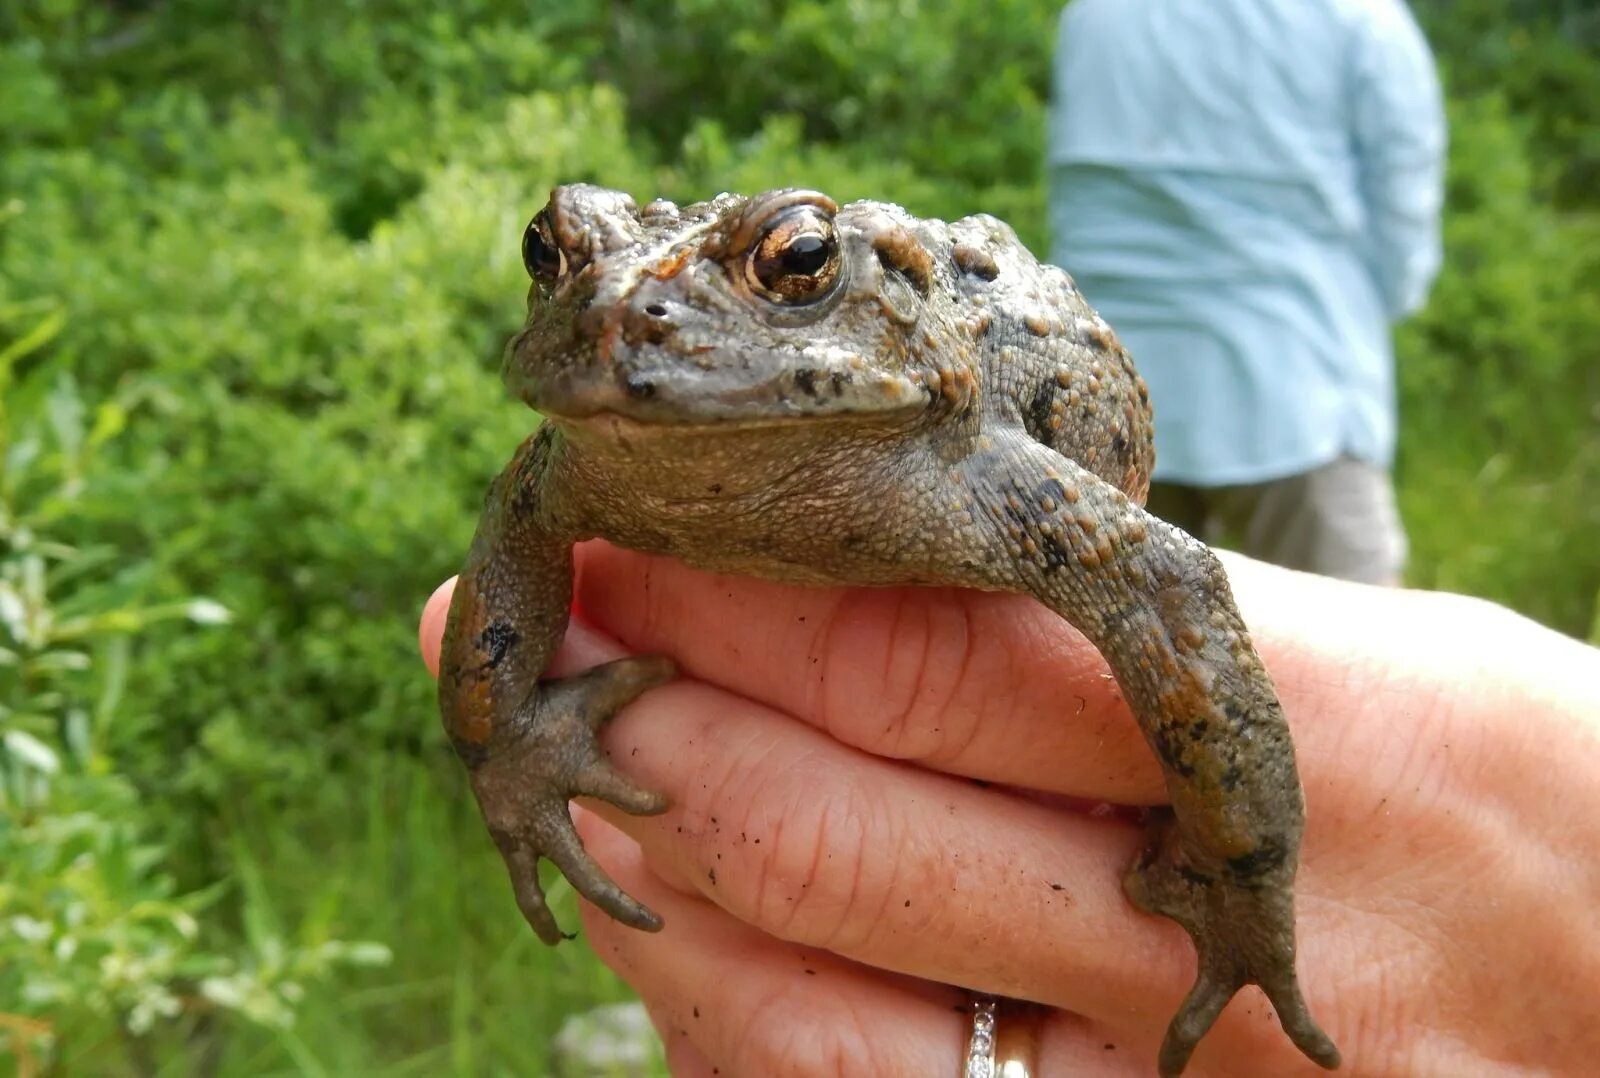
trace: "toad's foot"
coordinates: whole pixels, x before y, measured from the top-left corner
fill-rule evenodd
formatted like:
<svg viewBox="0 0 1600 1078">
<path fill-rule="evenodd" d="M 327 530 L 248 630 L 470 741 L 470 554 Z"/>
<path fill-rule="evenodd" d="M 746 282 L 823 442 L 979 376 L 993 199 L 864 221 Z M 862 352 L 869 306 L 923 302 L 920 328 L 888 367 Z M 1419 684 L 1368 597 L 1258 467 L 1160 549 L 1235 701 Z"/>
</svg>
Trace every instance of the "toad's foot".
<svg viewBox="0 0 1600 1078">
<path fill-rule="evenodd" d="M 1252 982 L 1260 986 L 1276 1010 L 1285 1033 L 1304 1054 L 1324 1068 L 1337 1069 L 1340 1059 L 1337 1048 L 1311 1017 L 1296 980 L 1292 890 L 1280 869 L 1243 883 L 1229 873 L 1201 872 L 1184 852 L 1182 840 L 1170 810 L 1158 810 L 1149 822 L 1146 848 L 1123 882 L 1127 895 L 1140 909 L 1174 919 L 1188 931 L 1198 951 L 1198 978 L 1169 1026 L 1160 1051 L 1159 1072 L 1163 1078 L 1173 1078 L 1183 1071 L 1195 1047 L 1239 988 Z"/>
<path fill-rule="evenodd" d="M 542 941 L 553 945 L 564 937 L 546 903 L 536 868 L 541 857 L 551 859 L 580 894 L 621 923 L 652 932 L 661 929 L 661 919 L 618 887 L 586 852 L 569 816 L 568 799 L 579 795 L 595 797 L 635 815 L 658 814 L 667 808 L 665 796 L 639 787 L 619 772 L 602 753 L 595 736 L 598 727 L 641 693 L 674 677 L 674 666 L 664 657 L 633 657 L 604 664 L 578 676 L 539 683 L 500 743 L 471 770 L 471 781 L 486 823 L 506 863 L 520 910 Z"/>
</svg>

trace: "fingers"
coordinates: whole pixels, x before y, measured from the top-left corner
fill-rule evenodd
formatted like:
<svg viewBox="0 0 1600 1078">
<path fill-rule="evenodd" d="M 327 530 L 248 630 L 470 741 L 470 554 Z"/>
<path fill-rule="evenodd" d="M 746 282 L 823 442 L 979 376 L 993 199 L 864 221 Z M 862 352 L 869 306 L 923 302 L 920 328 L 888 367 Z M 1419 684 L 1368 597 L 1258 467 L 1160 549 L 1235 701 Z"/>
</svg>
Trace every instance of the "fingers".
<svg viewBox="0 0 1600 1078">
<path fill-rule="evenodd" d="M 818 950 L 779 941 L 747 927 L 708 903 L 665 886 L 645 867 L 639 847 L 602 821 L 581 813 L 577 822 L 587 844 L 623 884 L 663 911 L 671 930 L 653 937 L 626 931 L 584 904 L 583 925 L 597 954 L 640 993 L 663 1039 L 675 1075 L 754 1074 L 781 1076 L 856 1074 L 957 1074 L 971 1028 L 965 993 L 864 968 Z M 1039 1073 L 1147 1074 L 1150 1056 L 1128 1050 L 1127 1042 L 1074 1015 L 1055 1014 L 1042 1018 Z"/>
<path fill-rule="evenodd" d="M 606 731 L 610 750 L 640 782 L 664 791 L 674 807 L 658 818 L 627 817 L 599 804 L 593 809 L 639 843 L 654 874 L 681 892 L 707 899 L 753 929 L 802 948 L 831 951 L 845 960 L 929 981 L 957 985 L 1068 1009 L 1149 1047 L 1150 1056 L 1193 979 L 1193 947 L 1177 923 L 1139 913 L 1122 893 L 1121 879 L 1141 839 L 1137 827 L 1116 817 L 1072 812 L 853 750 L 816 730 L 713 687 L 682 681 L 645 695 Z M 1234 998 L 1196 1056 L 1201 1062 L 1247 1051 L 1269 1073 L 1298 1073 L 1295 1052 L 1252 987 Z M 1311 985 L 1313 1009 L 1332 1016 L 1331 992 L 1350 971 L 1347 953 L 1326 926 L 1326 905 L 1305 903 L 1300 921 L 1303 962 L 1320 973 Z M 675 928 L 670 910 L 662 909 L 670 936 Z"/>
<path fill-rule="evenodd" d="M 664 887 L 644 869 L 637 847 L 601 821 L 581 821 L 586 842 L 628 888 L 647 897 L 672 923 L 672 933 L 647 938 L 620 928 L 585 903 L 582 919 L 594 950 L 638 990 L 668 1030 L 664 1040 L 670 1050 L 675 1038 L 687 1039 L 726 1074 L 860 1073 L 865 1074 L 937 1074 L 951 1071 L 962 1029 L 952 1009 L 960 995 L 871 975 L 825 953 L 778 942 L 736 922 L 708 904 Z M 898 1026 L 903 1036 L 870 1037 L 862 1019 Z M 854 1064 L 807 1070 L 823 1059 Z"/>
<path fill-rule="evenodd" d="M 1161 774 L 1102 659 L 1072 627 L 1028 597 L 932 588 L 878 589 L 795 588 L 747 578 L 709 576 L 667 559 L 641 556 L 593 542 L 580 548 L 578 592 L 585 615 L 639 652 L 662 651 L 679 660 L 687 673 L 801 718 L 864 751 L 981 779 L 1124 803 L 1155 803 L 1165 798 Z"/>
<path fill-rule="evenodd" d="M 638 787 L 660 790 L 676 808 L 653 824 L 605 811 L 645 845 L 657 866 L 682 888 L 697 890 L 767 933 L 923 978 L 1031 998 L 1091 1015 L 1137 1012 L 1158 1033 L 1189 983 L 1189 945 L 1178 926 L 1136 913 L 1123 897 L 1120 880 L 1139 840 L 1136 828 L 1116 820 L 1069 813 L 850 750 L 830 737 L 716 688 L 681 681 L 644 695 L 614 721 L 605 739 Z M 581 629 L 569 636 L 569 658 L 584 663 L 616 657 Z"/>
<path fill-rule="evenodd" d="M 1090 644 L 1057 616 L 1027 597 L 931 588 L 883 589 L 796 588 L 750 578 L 719 577 L 596 542 L 577 547 L 578 591 L 586 615 L 638 651 L 661 651 L 681 661 L 686 672 L 796 716 L 865 751 L 983 780 L 1126 804 L 1160 803 L 1165 797 L 1162 776 L 1103 661 Z M 1306 760 L 1338 759 L 1347 752 L 1373 753 L 1375 746 L 1351 744 L 1356 715 L 1328 704 L 1379 699 L 1384 672 L 1367 658 L 1401 649 L 1401 637 L 1425 636 L 1406 593 L 1345 586 L 1231 557 L 1228 564 Z M 453 582 L 446 582 L 429 600 L 421 623 L 419 646 L 433 671 Z M 1360 603 L 1385 602 L 1392 608 L 1376 627 Z M 1338 671 L 1340 692 L 1330 695 L 1329 670 Z"/>
<path fill-rule="evenodd" d="M 795 715 L 859 749 L 971 777 L 1118 803 L 1158 803 L 1164 799 L 1160 772 L 1098 654 L 1062 620 L 1025 597 L 932 589 L 799 589 L 751 579 L 710 576 L 671 562 L 589 542 L 578 547 L 578 589 L 586 614 L 637 650 L 661 651 L 680 660 L 688 673 Z M 1364 815 L 1393 788 L 1436 789 L 1446 776 L 1497 769 L 1519 784 L 1525 776 L 1500 758 L 1471 758 L 1460 750 L 1469 739 L 1438 725 L 1449 712 L 1432 701 L 1495 658 L 1507 634 L 1482 632 L 1484 605 L 1442 596 L 1348 585 L 1225 555 L 1230 577 L 1293 728 L 1312 820 L 1306 844 L 1316 846 L 1324 829 L 1365 825 Z M 452 583 L 447 581 L 427 603 L 418 637 L 425 660 L 434 671 Z M 1352 782 L 1344 759 L 1371 761 L 1360 782 L 1371 796 L 1323 798 Z M 1455 735 L 1452 769 L 1429 769 L 1426 746 L 1451 741 Z"/>
<path fill-rule="evenodd" d="M 666 1047 L 666 1061 L 671 1078 L 719 1078 L 722 1072 L 685 1036 L 673 1035 L 675 1031 L 666 1026 L 664 1018 L 659 1018 L 652 1009 L 651 1016 L 658 1035 Z"/>
<path fill-rule="evenodd" d="M 634 649 L 672 655 L 684 671 L 803 720 L 864 751 L 974 778 L 1123 804 L 1154 804 L 1166 800 L 1161 774 L 1103 661 L 1089 644 L 1060 618 L 1027 597 L 933 588 L 877 589 L 795 588 L 747 578 L 712 576 L 671 561 L 592 543 L 579 549 L 577 588 L 586 616 Z M 1495 641 L 1473 639 L 1474 620 L 1449 613 L 1464 601 L 1393 589 L 1361 587 L 1228 556 L 1228 572 L 1292 728 L 1310 809 L 1307 848 L 1314 848 L 1328 829 L 1365 825 L 1350 813 L 1369 813 L 1395 787 L 1437 788 L 1448 773 L 1429 746 L 1453 740 L 1439 725 L 1452 715 L 1436 701 L 1493 656 Z M 1369 760 L 1369 768 L 1352 784 L 1348 759 Z M 1452 765 L 1467 764 L 1458 748 Z"/>
<path fill-rule="evenodd" d="M 1178 926 L 1138 914 L 1122 897 L 1120 879 L 1140 838 L 1136 828 L 1119 820 L 1064 812 L 961 780 L 861 754 L 806 726 L 712 687 L 680 682 L 643 696 L 607 730 L 606 742 L 639 783 L 665 792 L 673 809 L 648 821 L 592 806 L 642 844 L 657 871 L 680 888 L 701 894 L 767 934 L 919 978 L 1030 998 L 1090 1015 L 1148 1009 L 1152 1029 L 1158 1029 L 1188 983 L 1188 943 Z"/>
<path fill-rule="evenodd" d="M 681 682 L 646 694 L 612 725 L 605 740 L 632 775 L 668 794 L 677 808 L 655 822 L 621 820 L 647 846 L 654 865 L 683 892 L 711 898 L 757 931 L 809 950 L 828 949 L 872 966 L 1068 1007 L 1149 1047 L 1148 1058 L 1190 980 L 1191 950 L 1176 925 L 1136 914 L 1121 895 L 1120 876 L 1138 839 L 1132 828 L 1111 819 L 1074 814 L 854 751 L 817 731 L 710 686 Z M 1293 1064 L 1261 1000 L 1246 994 L 1230 1007 L 1198 1056 L 1246 1047 L 1273 1066 Z M 569 636 L 564 662 L 583 667 L 616 657 L 616 647 L 579 628 Z M 1316 947 L 1306 945 L 1307 960 L 1327 970 Z"/>
</svg>

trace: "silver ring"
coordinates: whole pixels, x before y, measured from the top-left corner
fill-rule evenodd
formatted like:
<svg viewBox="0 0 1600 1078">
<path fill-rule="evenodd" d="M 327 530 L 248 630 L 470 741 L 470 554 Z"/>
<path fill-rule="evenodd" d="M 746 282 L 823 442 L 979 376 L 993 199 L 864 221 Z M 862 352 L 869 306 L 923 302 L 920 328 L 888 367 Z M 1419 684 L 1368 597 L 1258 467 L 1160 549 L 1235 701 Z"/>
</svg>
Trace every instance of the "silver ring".
<svg viewBox="0 0 1600 1078">
<path fill-rule="evenodd" d="M 1038 1078 L 1040 1044 L 1043 1024 L 1049 1009 L 1029 1002 L 975 993 L 971 993 L 972 1026 L 963 1068 L 963 1078 Z"/>
<path fill-rule="evenodd" d="M 975 996 L 972 1001 L 972 1029 L 969 1039 L 963 1074 L 963 1078 L 996 1078 L 996 1040 L 995 1036 L 997 1001 L 993 996 Z"/>
</svg>

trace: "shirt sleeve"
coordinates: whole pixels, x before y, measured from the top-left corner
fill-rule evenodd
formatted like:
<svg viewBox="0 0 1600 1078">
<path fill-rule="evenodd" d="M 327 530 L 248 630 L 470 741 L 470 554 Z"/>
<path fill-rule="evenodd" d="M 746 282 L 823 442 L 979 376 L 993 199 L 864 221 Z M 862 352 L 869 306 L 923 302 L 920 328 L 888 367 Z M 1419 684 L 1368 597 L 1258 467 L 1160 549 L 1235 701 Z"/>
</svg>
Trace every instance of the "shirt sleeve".
<svg viewBox="0 0 1600 1078">
<path fill-rule="evenodd" d="M 1379 17 L 1369 20 L 1355 49 L 1353 118 L 1355 150 L 1366 213 L 1365 257 L 1391 317 L 1398 319 L 1420 308 L 1441 264 L 1440 216 L 1443 198 L 1446 128 L 1442 97 L 1433 58 L 1422 33 L 1404 4 L 1396 1 Z"/>
</svg>

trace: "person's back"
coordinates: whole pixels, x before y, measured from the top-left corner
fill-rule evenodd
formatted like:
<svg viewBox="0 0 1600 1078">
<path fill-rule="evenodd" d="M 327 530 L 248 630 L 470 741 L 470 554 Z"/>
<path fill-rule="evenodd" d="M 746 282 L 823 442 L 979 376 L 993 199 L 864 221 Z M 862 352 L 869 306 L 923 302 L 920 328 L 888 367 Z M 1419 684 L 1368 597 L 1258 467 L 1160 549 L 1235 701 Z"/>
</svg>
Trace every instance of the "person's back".
<svg viewBox="0 0 1600 1078">
<path fill-rule="evenodd" d="M 1201 489 L 1259 486 L 1352 458 L 1383 469 L 1392 455 L 1395 423 L 1389 322 L 1418 305 L 1438 264 L 1438 215 L 1443 128 L 1431 57 L 1400 0 L 1075 0 L 1062 14 L 1050 135 L 1052 254 L 1124 338 L 1149 383 L 1156 412 L 1158 481 Z M 1307 551 L 1273 559 L 1345 575 L 1388 578 L 1398 572 L 1399 550 L 1381 553 Z M 1373 571 L 1340 563 L 1365 559 L 1390 563 Z"/>
</svg>

